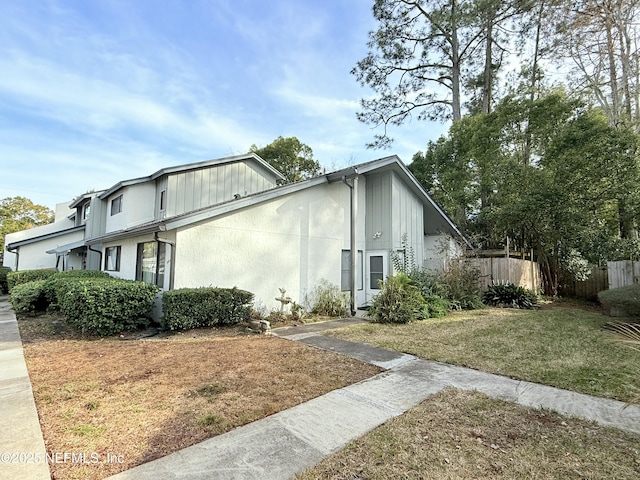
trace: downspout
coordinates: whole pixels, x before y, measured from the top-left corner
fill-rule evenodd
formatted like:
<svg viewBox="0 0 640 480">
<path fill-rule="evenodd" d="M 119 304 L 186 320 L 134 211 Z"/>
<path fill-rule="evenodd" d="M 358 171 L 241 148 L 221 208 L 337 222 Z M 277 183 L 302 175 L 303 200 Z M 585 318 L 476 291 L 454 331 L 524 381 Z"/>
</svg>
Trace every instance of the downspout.
<svg viewBox="0 0 640 480">
<path fill-rule="evenodd" d="M 103 266 L 102 259 L 103 257 L 102 250 L 97 250 L 93 249 L 91 245 L 89 245 L 87 246 L 88 250 L 89 250 L 93 252 L 98 253 L 99 257 L 99 270 L 102 270 Z"/>
<path fill-rule="evenodd" d="M 341 177 L 343 182 L 350 190 L 350 244 L 351 260 L 350 283 L 350 303 L 351 315 L 355 317 L 356 311 L 356 289 L 357 267 L 357 253 L 356 240 L 357 218 L 357 187 L 358 183 L 357 170 L 354 170 L 356 175 L 352 178 L 352 182 L 350 185 L 347 181 L 346 176 Z"/>
<path fill-rule="evenodd" d="M 18 271 L 19 259 L 19 247 L 16 247 L 12 248 L 8 246 L 6 246 L 6 250 L 11 253 L 13 253 L 16 255 L 15 266 L 15 271 Z"/>
<path fill-rule="evenodd" d="M 158 232 L 154 232 L 154 238 L 157 242 L 167 244 L 171 246 L 170 263 L 169 288 L 169 290 L 172 290 L 174 286 L 175 256 L 175 243 L 158 237 Z M 158 269 L 159 264 L 158 258 L 156 264 Z M 157 270 L 156 272 L 156 278 L 157 276 Z"/>
</svg>

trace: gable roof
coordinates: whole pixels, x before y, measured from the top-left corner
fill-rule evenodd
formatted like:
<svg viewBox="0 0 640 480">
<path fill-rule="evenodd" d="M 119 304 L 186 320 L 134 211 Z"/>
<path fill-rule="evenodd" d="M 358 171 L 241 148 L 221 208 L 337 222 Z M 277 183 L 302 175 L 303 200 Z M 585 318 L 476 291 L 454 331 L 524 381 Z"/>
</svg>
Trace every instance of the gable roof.
<svg viewBox="0 0 640 480">
<path fill-rule="evenodd" d="M 97 244 L 106 241 L 114 241 L 133 236 L 147 234 L 179 228 L 235 211 L 289 194 L 325 183 L 331 183 L 363 174 L 387 171 L 394 171 L 406 180 L 411 191 L 420 198 L 425 206 L 425 215 L 439 220 L 432 224 L 430 233 L 437 233 L 444 231 L 458 236 L 470 247 L 472 246 L 442 209 L 434 202 L 417 180 L 397 156 L 393 155 L 346 168 L 299 182 L 284 185 L 192 211 L 107 234 L 87 240 L 87 244 Z"/>
<path fill-rule="evenodd" d="M 277 170 L 255 153 L 248 153 L 246 154 L 232 156 L 192 163 L 163 168 L 150 175 L 121 181 L 117 183 L 108 189 L 100 192 L 99 197 L 101 199 L 107 198 L 123 188 L 129 186 L 155 180 L 164 175 L 182 172 L 231 163 L 243 160 L 252 160 L 270 172 L 273 173 L 277 180 L 286 181 L 284 175 Z"/>
</svg>

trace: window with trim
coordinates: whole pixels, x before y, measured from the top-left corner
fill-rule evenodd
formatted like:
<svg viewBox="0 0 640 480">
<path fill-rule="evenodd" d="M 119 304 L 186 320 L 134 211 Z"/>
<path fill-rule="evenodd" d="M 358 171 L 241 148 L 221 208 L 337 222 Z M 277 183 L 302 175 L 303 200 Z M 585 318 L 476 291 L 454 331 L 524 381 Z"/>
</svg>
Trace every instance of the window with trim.
<svg viewBox="0 0 640 480">
<path fill-rule="evenodd" d="M 160 193 L 159 209 L 160 211 L 164 211 L 166 208 L 166 190 L 162 190 Z"/>
<path fill-rule="evenodd" d="M 122 210 L 122 195 L 120 195 L 111 200 L 111 215 L 112 216 L 121 212 Z"/>
<path fill-rule="evenodd" d="M 166 244 L 162 242 L 151 241 L 149 242 L 139 243 L 137 247 L 136 280 L 151 284 L 154 284 L 160 287 L 164 287 L 164 282 L 166 255 Z"/>
<path fill-rule="evenodd" d="M 342 250 L 341 255 L 341 291 L 350 291 L 351 287 L 351 250 Z M 357 260 L 356 281 L 356 290 L 363 290 L 362 263 L 363 254 L 362 250 L 358 250 Z"/>
<path fill-rule="evenodd" d="M 112 246 L 105 249 L 104 271 L 120 271 L 121 246 Z"/>
</svg>

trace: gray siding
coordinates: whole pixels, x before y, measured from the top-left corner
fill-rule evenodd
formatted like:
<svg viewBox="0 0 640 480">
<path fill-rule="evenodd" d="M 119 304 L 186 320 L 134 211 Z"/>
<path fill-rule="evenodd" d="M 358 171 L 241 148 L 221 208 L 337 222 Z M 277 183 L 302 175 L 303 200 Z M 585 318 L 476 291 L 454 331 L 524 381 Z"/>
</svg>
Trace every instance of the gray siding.
<svg viewBox="0 0 640 480">
<path fill-rule="evenodd" d="M 366 225 L 365 229 L 366 235 L 366 250 L 388 250 L 392 248 L 391 215 L 391 175 L 389 171 L 383 173 L 367 176 L 366 185 Z M 380 238 L 374 238 L 375 232 L 381 232 Z"/>
<path fill-rule="evenodd" d="M 167 201 L 165 216 L 169 217 L 231 200 L 237 195 L 243 196 L 270 189 L 276 186 L 276 179 L 273 174 L 259 166 L 244 161 L 220 165 L 203 169 L 188 171 L 169 175 L 166 179 Z M 161 189 L 159 183 L 156 214 L 160 215 L 159 206 L 159 197 Z"/>
<path fill-rule="evenodd" d="M 395 172 L 392 177 L 392 203 L 393 213 L 392 218 L 393 246 L 392 248 L 396 250 L 402 248 L 402 235 L 406 233 L 409 245 L 413 248 L 415 256 L 416 265 L 421 267 L 422 263 L 424 244 L 424 227 L 423 204 L 401 179 Z"/>
</svg>

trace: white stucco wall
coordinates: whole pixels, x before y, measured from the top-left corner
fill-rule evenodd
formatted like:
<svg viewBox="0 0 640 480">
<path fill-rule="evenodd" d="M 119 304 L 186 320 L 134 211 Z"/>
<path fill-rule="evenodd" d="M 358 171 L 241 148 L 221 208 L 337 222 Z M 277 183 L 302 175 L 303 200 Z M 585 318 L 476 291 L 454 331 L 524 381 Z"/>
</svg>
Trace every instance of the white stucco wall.
<svg viewBox="0 0 640 480">
<path fill-rule="evenodd" d="M 5 250 L 3 256 L 3 265 L 11 268 L 15 271 L 16 259 L 16 254 L 6 250 L 6 245 L 16 242 L 68 229 L 74 227 L 74 222 L 64 216 L 60 221 L 45 225 L 9 234 L 5 236 Z M 49 264 L 51 259 L 46 260 L 48 256 L 53 258 L 53 264 L 52 269 L 55 265 L 55 255 L 46 254 L 46 250 L 51 249 L 63 244 L 72 242 L 76 240 L 64 240 L 71 237 L 65 236 L 56 238 L 43 242 L 37 242 L 32 245 L 20 247 L 21 254 L 19 269 L 22 270 L 28 269 L 22 265 L 41 264 Z M 27 260 L 27 257 L 33 255 L 37 256 L 32 260 Z M 81 231 L 78 240 L 82 239 L 82 233 Z M 51 268 L 50 267 L 35 267 L 33 268 Z"/>
<path fill-rule="evenodd" d="M 75 232 L 36 242 L 19 247 L 19 257 L 17 270 L 25 270 L 51 268 L 55 268 L 57 259 L 55 254 L 47 254 L 46 251 L 50 250 L 62 245 L 79 241 L 83 239 L 84 232 L 81 230 Z M 16 253 L 5 252 L 3 264 L 16 271 Z M 9 243 L 19 240 L 12 237 L 18 234 L 11 234 L 6 236 Z M 69 265 L 76 267 L 78 262 L 73 262 Z"/>
<path fill-rule="evenodd" d="M 178 230 L 176 235 L 175 288 L 204 286 L 235 287 L 254 292 L 256 304 L 270 309 L 279 308 L 280 303 L 275 300 L 281 287 L 286 289 L 286 294 L 299 304 L 323 279 L 340 286 L 341 262 L 341 249 L 349 249 L 349 188 L 338 182 L 318 186 L 241 210 L 228 215 Z"/>
<path fill-rule="evenodd" d="M 106 208 L 106 233 L 122 230 L 131 227 L 154 220 L 156 191 L 155 182 L 147 182 L 122 188 L 112 195 L 108 197 Z M 111 216 L 111 201 L 122 194 L 122 212 Z"/>
<path fill-rule="evenodd" d="M 423 265 L 426 270 L 441 270 L 446 269 L 450 260 L 462 256 L 464 252 L 461 246 L 451 237 L 447 235 L 433 235 L 424 237 L 424 261 Z"/>
</svg>

